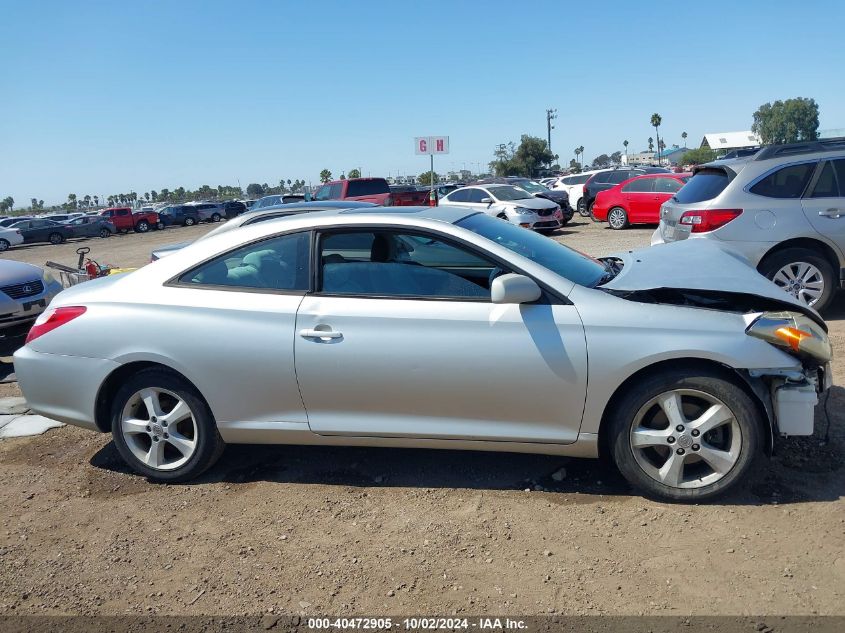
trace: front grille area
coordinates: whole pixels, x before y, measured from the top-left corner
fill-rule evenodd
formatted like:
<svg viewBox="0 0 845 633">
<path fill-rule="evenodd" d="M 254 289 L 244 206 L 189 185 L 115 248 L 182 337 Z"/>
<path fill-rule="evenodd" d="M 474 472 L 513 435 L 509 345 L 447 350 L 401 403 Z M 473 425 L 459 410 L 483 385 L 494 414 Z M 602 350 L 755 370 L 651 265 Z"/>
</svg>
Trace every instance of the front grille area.
<svg viewBox="0 0 845 633">
<path fill-rule="evenodd" d="M 37 295 L 42 293 L 44 289 L 43 283 L 40 279 L 28 282 L 0 287 L 0 291 L 1 291 L 13 299 L 21 299 Z"/>
<path fill-rule="evenodd" d="M 559 222 L 555 221 L 542 221 L 534 223 L 533 228 L 559 228 Z"/>
</svg>

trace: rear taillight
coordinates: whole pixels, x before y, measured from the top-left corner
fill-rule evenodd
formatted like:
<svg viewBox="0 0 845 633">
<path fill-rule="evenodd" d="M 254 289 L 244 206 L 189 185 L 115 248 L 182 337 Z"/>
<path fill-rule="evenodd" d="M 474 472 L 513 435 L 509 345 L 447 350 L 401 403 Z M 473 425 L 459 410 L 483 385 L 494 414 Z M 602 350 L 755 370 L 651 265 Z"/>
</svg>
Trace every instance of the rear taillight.
<svg viewBox="0 0 845 633">
<path fill-rule="evenodd" d="M 393 206 L 393 199 L 391 195 L 387 195 L 383 203 L 383 206 Z"/>
<path fill-rule="evenodd" d="M 687 211 L 682 214 L 679 222 L 683 225 L 690 226 L 692 233 L 700 233 L 713 231 L 725 225 L 735 219 L 742 213 L 742 209 L 719 209 L 715 210 L 705 210 Z"/>
<path fill-rule="evenodd" d="M 26 344 L 84 314 L 87 308 L 83 306 L 68 306 L 49 309 L 41 314 L 36 320 L 29 332 L 25 341 Z"/>
</svg>

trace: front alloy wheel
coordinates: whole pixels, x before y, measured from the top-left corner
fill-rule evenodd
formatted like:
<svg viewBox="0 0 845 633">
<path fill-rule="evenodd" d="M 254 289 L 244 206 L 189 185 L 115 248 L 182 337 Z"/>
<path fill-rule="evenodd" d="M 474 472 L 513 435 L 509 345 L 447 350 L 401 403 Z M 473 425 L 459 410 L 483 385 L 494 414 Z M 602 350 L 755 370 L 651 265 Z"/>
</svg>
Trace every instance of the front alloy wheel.
<svg viewBox="0 0 845 633">
<path fill-rule="evenodd" d="M 165 370 L 151 369 L 140 372 L 124 384 L 115 396 L 112 407 L 112 434 L 118 451 L 129 466 L 143 475 L 158 481 L 184 481 L 197 476 L 213 464 L 219 456 L 224 446 L 211 413 L 195 388 L 182 377 Z"/>
<path fill-rule="evenodd" d="M 759 450 L 761 421 L 758 409 L 745 391 L 719 373 L 703 370 L 695 373 L 664 373 L 654 376 L 632 389 L 623 397 L 614 411 L 612 449 L 615 462 L 628 481 L 651 496 L 670 501 L 703 501 L 725 493 L 746 475 Z"/>
</svg>

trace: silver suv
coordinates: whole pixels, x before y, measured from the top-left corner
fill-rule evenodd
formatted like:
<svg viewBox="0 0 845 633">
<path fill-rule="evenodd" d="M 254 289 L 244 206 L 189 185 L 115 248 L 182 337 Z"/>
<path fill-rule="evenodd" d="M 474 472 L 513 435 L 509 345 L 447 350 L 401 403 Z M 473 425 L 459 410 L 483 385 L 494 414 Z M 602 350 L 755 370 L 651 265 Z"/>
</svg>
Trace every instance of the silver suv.
<svg viewBox="0 0 845 633">
<path fill-rule="evenodd" d="M 659 227 L 652 237 L 652 244 L 695 238 L 716 240 L 725 248 L 742 256 L 776 284 L 817 310 L 822 310 L 828 305 L 838 287 L 845 287 L 845 140 L 841 138 L 765 147 L 750 156 L 712 162 L 696 169 L 692 178 L 674 197 L 661 206 Z"/>
</svg>

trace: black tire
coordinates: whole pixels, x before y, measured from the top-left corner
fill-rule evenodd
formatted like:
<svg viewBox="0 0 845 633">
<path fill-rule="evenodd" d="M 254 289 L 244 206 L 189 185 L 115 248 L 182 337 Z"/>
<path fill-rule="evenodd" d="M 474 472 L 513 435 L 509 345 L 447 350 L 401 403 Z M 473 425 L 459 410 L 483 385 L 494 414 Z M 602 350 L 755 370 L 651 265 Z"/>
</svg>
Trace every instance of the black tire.
<svg viewBox="0 0 845 633">
<path fill-rule="evenodd" d="M 145 233 L 149 231 L 150 226 L 147 220 L 140 220 L 135 227 L 135 231 L 139 233 Z"/>
<path fill-rule="evenodd" d="M 578 199 L 577 206 L 577 210 L 580 215 L 587 218 L 590 214 L 587 208 L 585 199 L 583 197 Z"/>
<path fill-rule="evenodd" d="M 163 230 L 167 227 L 166 226 L 163 221 L 158 221 L 157 223 L 156 221 L 155 228 L 157 230 Z"/>
<path fill-rule="evenodd" d="M 184 226 L 189 227 L 195 225 L 196 223 L 195 219 L 192 217 L 186 217 L 184 221 Z"/>
<path fill-rule="evenodd" d="M 820 298 L 811 306 L 818 311 L 822 311 L 829 305 L 836 291 L 837 281 L 834 269 L 828 260 L 816 253 L 806 248 L 788 248 L 765 257 L 758 267 L 759 272 L 771 280 L 774 280 L 776 273 L 791 264 L 808 263 L 818 269 L 823 279 L 823 291 Z"/>
<path fill-rule="evenodd" d="M 60 233 L 55 232 L 50 234 L 48 239 L 51 244 L 56 245 L 60 244 L 65 241 L 64 236 Z"/>
<path fill-rule="evenodd" d="M 628 216 L 626 211 L 621 207 L 612 207 L 608 212 L 607 221 L 610 227 L 615 230 L 620 230 L 627 229 L 630 224 Z M 621 212 L 622 216 L 624 219 L 620 222 L 616 223 L 616 226 L 611 220 L 611 215 L 615 212 Z"/>
<path fill-rule="evenodd" d="M 110 230 L 106 228 L 102 228 L 99 233 L 99 236 L 104 239 L 109 237 L 111 236 L 111 232 Z"/>
<path fill-rule="evenodd" d="M 211 217 L 211 221 L 215 223 L 219 222 L 221 219 L 221 214 L 214 212 Z"/>
<path fill-rule="evenodd" d="M 762 450 L 763 440 L 763 420 L 751 397 L 734 381 L 720 372 L 703 368 L 698 370 L 664 371 L 651 375 L 631 386 L 616 403 L 609 422 L 609 447 L 614 462 L 624 477 L 635 487 L 646 495 L 663 501 L 694 502 L 711 500 L 726 493 L 749 475 Z M 684 488 L 667 485 L 647 474 L 634 455 L 631 439 L 631 429 L 640 410 L 662 393 L 680 389 L 703 393 L 719 400 L 729 408 L 739 428 L 741 443 L 736 461 L 729 470 L 713 483 L 693 488 Z M 667 450 L 680 450 L 676 444 Z M 706 432 L 699 441 L 705 443 Z"/>
<path fill-rule="evenodd" d="M 4 239 L 0 239 L 0 252 L 3 252 L 9 249 L 11 245 L 8 241 Z"/>
<path fill-rule="evenodd" d="M 187 481 L 197 477 L 213 465 L 224 451 L 225 444 L 220 436 L 213 416 L 207 405 L 195 387 L 181 376 L 165 369 L 152 368 L 140 371 L 124 383 L 116 393 L 111 404 L 111 424 L 113 440 L 121 456 L 130 468 L 154 481 L 165 482 L 178 482 Z M 197 445 L 194 452 L 185 464 L 173 470 L 158 470 L 150 467 L 140 461 L 131 451 L 121 430 L 121 417 L 124 407 L 132 396 L 140 390 L 149 387 L 169 390 L 178 395 L 190 408 L 196 423 L 197 433 Z"/>
</svg>

